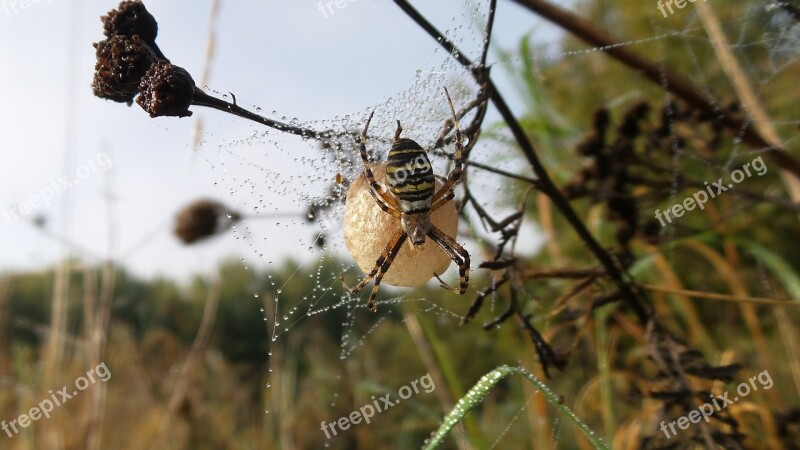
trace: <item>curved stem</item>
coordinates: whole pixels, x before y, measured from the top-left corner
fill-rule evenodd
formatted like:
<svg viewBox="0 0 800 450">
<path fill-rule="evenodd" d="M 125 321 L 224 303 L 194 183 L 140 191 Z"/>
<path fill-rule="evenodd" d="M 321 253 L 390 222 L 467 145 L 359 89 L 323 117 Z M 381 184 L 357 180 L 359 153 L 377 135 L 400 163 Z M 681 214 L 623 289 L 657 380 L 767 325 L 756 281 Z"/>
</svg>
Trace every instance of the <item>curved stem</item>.
<svg viewBox="0 0 800 450">
<path fill-rule="evenodd" d="M 202 106 L 233 114 L 240 117 L 262 124 L 280 131 L 308 138 L 318 139 L 324 139 L 336 136 L 340 136 L 351 133 L 335 133 L 331 131 L 319 131 L 312 129 L 284 123 L 267 118 L 238 106 L 235 101 L 232 103 L 217 98 L 207 94 L 200 89 L 196 87 L 195 88 L 192 104 L 198 106 Z"/>
</svg>

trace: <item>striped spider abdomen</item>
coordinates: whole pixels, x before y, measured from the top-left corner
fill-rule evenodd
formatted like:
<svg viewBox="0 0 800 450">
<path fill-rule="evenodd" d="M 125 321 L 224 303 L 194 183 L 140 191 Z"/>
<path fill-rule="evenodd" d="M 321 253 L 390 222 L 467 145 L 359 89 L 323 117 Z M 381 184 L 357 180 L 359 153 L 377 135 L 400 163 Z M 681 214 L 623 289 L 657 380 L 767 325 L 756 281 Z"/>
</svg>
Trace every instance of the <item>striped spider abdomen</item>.
<svg viewBox="0 0 800 450">
<path fill-rule="evenodd" d="M 400 138 L 395 141 L 387 157 L 386 175 L 390 191 L 394 196 L 402 213 L 409 215 L 430 213 L 435 186 L 435 181 L 431 164 L 424 149 L 416 141 L 405 138 Z"/>
</svg>

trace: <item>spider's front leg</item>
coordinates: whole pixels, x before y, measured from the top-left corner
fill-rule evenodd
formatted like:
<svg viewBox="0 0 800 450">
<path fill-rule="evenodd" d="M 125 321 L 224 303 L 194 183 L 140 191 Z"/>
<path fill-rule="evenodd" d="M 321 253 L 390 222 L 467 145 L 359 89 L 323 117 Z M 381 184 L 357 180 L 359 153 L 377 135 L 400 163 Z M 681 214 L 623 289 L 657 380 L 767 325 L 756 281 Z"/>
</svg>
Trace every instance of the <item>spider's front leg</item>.
<svg viewBox="0 0 800 450">
<path fill-rule="evenodd" d="M 355 286 L 348 289 L 351 294 L 354 294 L 361 290 L 370 280 L 374 278 L 374 284 L 367 306 L 370 311 L 376 312 L 375 301 L 382 278 L 388 270 L 408 236 L 402 229 L 398 229 L 392 236 L 385 249 L 377 259 L 374 268 Z"/>
</svg>

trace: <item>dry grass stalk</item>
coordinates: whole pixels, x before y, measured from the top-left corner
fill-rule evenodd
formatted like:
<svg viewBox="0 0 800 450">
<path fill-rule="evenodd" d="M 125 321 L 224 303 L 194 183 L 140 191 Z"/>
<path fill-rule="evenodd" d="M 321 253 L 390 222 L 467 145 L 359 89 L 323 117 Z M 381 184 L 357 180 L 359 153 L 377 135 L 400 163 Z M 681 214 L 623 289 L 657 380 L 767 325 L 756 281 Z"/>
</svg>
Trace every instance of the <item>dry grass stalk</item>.
<svg viewBox="0 0 800 450">
<path fill-rule="evenodd" d="M 176 414 L 183 403 L 196 366 L 203 356 L 217 311 L 221 290 L 222 279 L 217 276 L 211 282 L 199 329 L 188 355 L 184 363 L 177 380 L 165 414 L 162 420 L 154 448 L 169 448 L 167 437 Z"/>
</svg>

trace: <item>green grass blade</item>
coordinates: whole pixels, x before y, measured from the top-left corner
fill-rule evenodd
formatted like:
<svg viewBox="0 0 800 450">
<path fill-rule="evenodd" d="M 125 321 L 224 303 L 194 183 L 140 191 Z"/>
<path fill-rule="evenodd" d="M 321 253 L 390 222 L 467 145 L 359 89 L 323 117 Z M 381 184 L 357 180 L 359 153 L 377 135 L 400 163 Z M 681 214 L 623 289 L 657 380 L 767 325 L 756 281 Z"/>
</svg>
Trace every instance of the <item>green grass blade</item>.
<svg viewBox="0 0 800 450">
<path fill-rule="evenodd" d="M 453 427 L 465 417 L 468 412 L 482 401 L 499 381 L 508 376 L 514 374 L 522 375 L 537 387 L 551 405 L 555 407 L 569 418 L 581 431 L 596 449 L 610 450 L 609 448 L 596 433 L 592 430 L 566 406 L 561 403 L 557 395 L 546 385 L 525 369 L 518 367 L 500 366 L 483 376 L 458 402 L 451 413 L 446 416 L 439 428 L 434 434 L 431 439 L 424 444 L 424 450 L 433 450 L 441 445 Z"/>
<path fill-rule="evenodd" d="M 800 278 L 788 262 L 779 255 L 771 250 L 751 240 L 737 237 L 730 239 L 736 244 L 760 260 L 775 276 L 781 283 L 792 299 L 800 300 Z"/>
</svg>

